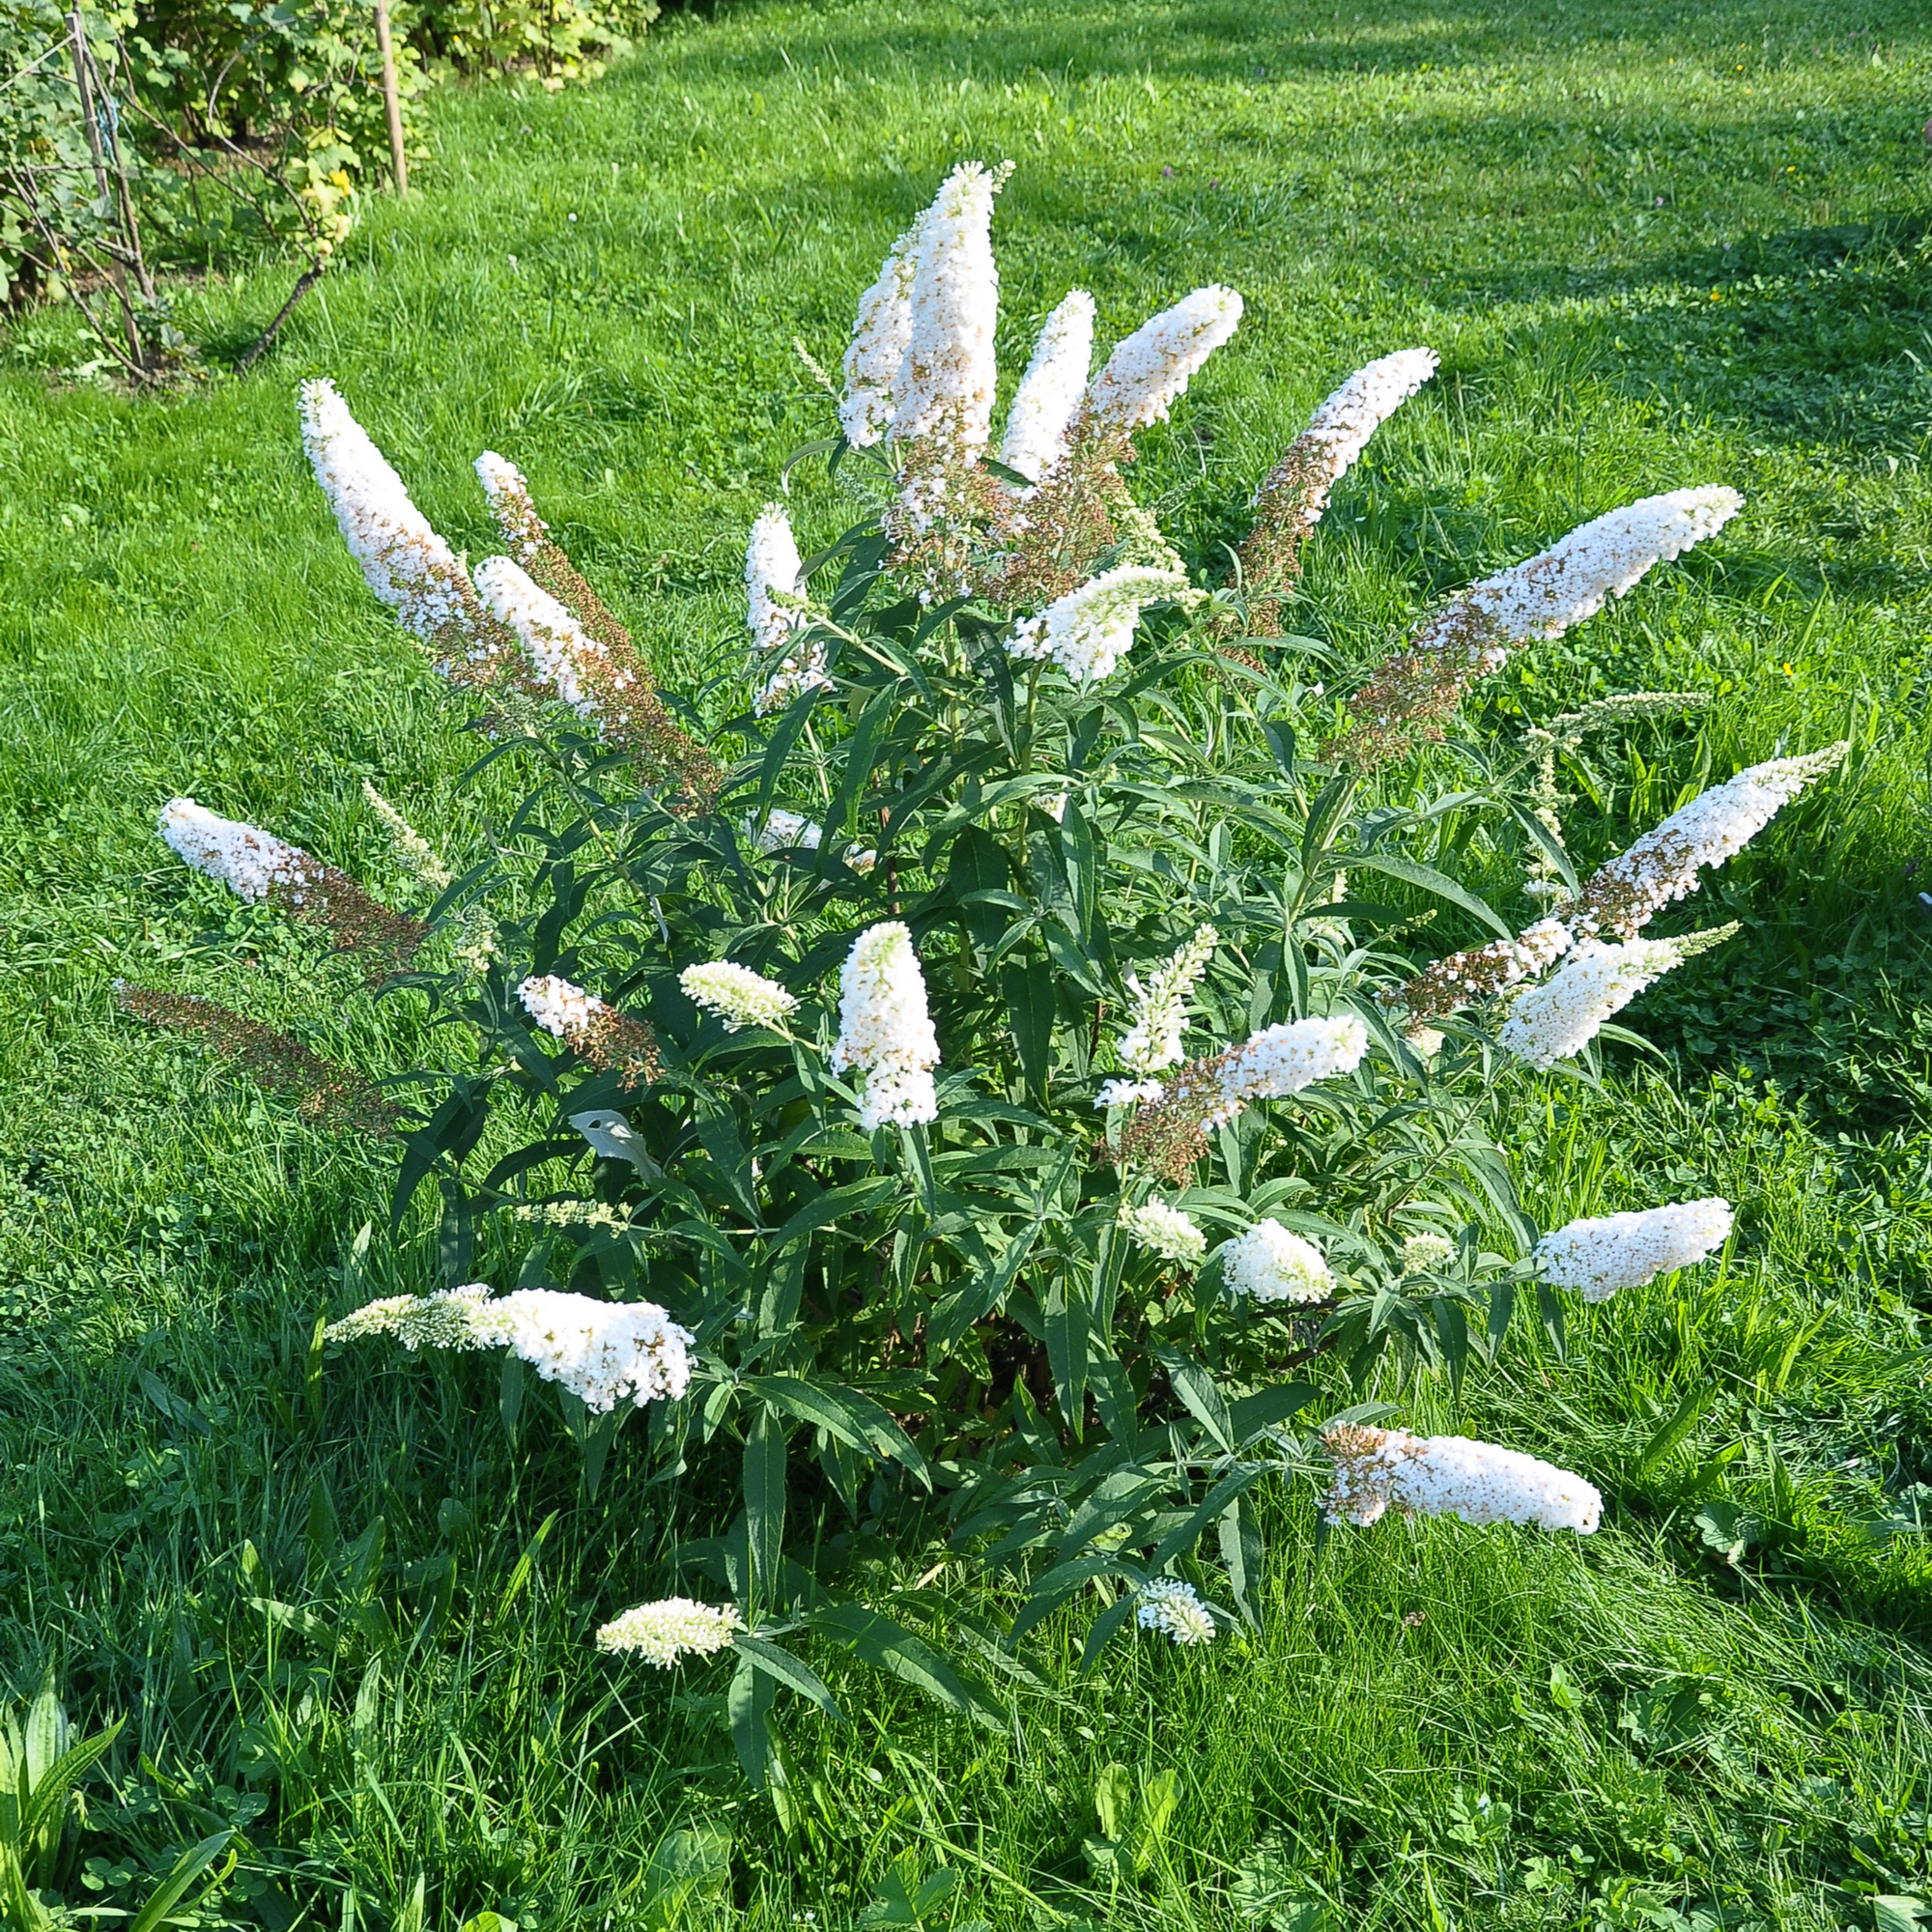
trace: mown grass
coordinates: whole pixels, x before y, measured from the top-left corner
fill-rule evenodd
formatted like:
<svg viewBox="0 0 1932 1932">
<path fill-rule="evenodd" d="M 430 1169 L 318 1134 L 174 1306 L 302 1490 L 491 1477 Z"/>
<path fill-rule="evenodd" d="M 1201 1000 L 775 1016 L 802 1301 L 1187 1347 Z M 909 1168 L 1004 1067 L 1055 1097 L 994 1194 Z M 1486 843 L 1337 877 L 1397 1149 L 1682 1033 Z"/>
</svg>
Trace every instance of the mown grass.
<svg viewBox="0 0 1932 1932">
<path fill-rule="evenodd" d="M 86 1840 L 110 1902 L 216 1821 L 242 1821 L 247 1850 L 224 1909 L 242 1923 L 449 1927 L 493 1905 L 527 1925 L 847 1922 L 901 1855 L 961 1875 L 932 1922 L 1311 1925 L 1320 1899 L 1348 1926 L 1873 1924 L 1876 1897 L 1932 1892 L 1927 1406 L 1919 1330 L 1928 1304 L 1927 693 L 1932 687 L 1928 22 L 1913 5 L 1261 5 L 1258 0 L 907 8 L 857 0 L 678 20 L 596 91 L 447 93 L 420 197 L 373 208 L 345 263 L 255 378 L 141 403 L 57 378 L 87 352 L 57 311 L 14 326 L 0 377 L 0 919 L 10 969 L 0 982 L 0 1662 L 23 1688 L 51 1663 L 77 1712 L 130 1719 Z M 1445 365 L 1336 501 L 1294 624 L 1367 658 L 1435 594 L 1633 495 L 1700 480 L 1735 483 L 1750 505 L 1720 542 L 1493 683 L 1478 716 L 1500 734 L 1622 688 L 1708 691 L 1706 715 L 1606 741 L 1567 821 L 1588 858 L 1741 762 L 1851 736 L 1850 766 L 1704 893 L 1747 932 L 1635 1009 L 1666 1062 L 1627 1053 L 1603 1091 L 1556 1079 L 1515 1151 L 1538 1211 L 1560 1215 L 1719 1191 L 1741 1209 L 1727 1256 L 1573 1321 L 1565 1357 L 1525 1336 L 1494 1379 L 1394 1391 L 1416 1416 L 1539 1447 L 1604 1485 L 1611 1520 L 1588 1545 L 1393 1522 L 1314 1552 L 1306 1495 L 1280 1501 L 1264 1634 L 1183 1657 L 1122 1645 L 1080 1680 L 1077 1620 L 1056 1627 L 1002 1734 L 968 1728 L 873 1682 L 835 1682 L 854 1723 L 794 1722 L 783 1811 L 742 1794 L 704 1670 L 668 1684 L 593 1659 L 588 1628 L 667 1580 L 623 1446 L 594 1500 L 550 1423 L 506 1439 L 477 1365 L 310 1361 L 316 1312 L 429 1278 L 426 1252 L 381 1239 L 382 1151 L 308 1130 L 191 1057 L 111 1017 L 115 976 L 212 992 L 385 1070 L 420 1047 L 404 1003 L 371 1009 L 295 943 L 167 863 L 151 831 L 157 803 L 185 790 L 380 879 L 386 858 L 358 792 L 368 775 L 459 852 L 497 798 L 458 784 L 474 741 L 355 578 L 301 464 L 291 400 L 298 375 L 330 372 L 454 541 L 489 543 L 468 460 L 488 445 L 524 465 L 564 540 L 683 690 L 735 669 L 741 532 L 822 412 L 790 341 L 836 360 L 857 291 L 945 166 L 962 153 L 1020 162 L 998 215 L 1009 370 L 1069 281 L 1093 287 L 1110 335 L 1201 280 L 1240 286 L 1249 320 L 1142 457 L 1137 487 L 1210 569 L 1254 479 L 1330 384 L 1367 355 L 1427 340 Z M 1082 1850 L 1106 1765 L 1179 1779 L 1174 1818 L 1136 1879 L 1102 1884 Z M 182 327 L 219 355 L 273 312 L 287 270 L 234 265 L 177 295 Z M 668 1876 L 701 1824 L 733 1833 L 724 1889 Z M 794 511 L 811 537 L 837 532 L 839 501 L 801 471 Z M 1675 1450 L 1644 1455 L 1689 1396 L 1707 1399 Z"/>
</svg>

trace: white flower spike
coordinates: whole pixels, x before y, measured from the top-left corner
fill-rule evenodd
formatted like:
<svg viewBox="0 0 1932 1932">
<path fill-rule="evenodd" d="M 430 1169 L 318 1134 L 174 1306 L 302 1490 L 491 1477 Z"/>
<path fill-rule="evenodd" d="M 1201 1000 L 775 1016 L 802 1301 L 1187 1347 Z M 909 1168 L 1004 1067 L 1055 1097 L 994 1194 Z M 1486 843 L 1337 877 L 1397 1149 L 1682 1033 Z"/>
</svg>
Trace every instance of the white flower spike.
<svg viewBox="0 0 1932 1932">
<path fill-rule="evenodd" d="M 900 922 L 873 925 L 857 937 L 840 973 L 840 1029 L 831 1056 L 835 1069 L 863 1071 L 867 1077 L 860 1112 L 861 1122 L 868 1131 L 888 1122 L 908 1125 L 938 1118 L 932 1069 L 940 1056 L 927 1007 L 924 981 L 908 928 Z"/>
<path fill-rule="evenodd" d="M 1644 1285 L 1658 1274 L 1692 1265 L 1722 1246 L 1733 1229 L 1733 1210 L 1723 1198 L 1712 1197 L 1682 1204 L 1575 1220 L 1539 1240 L 1533 1255 L 1553 1285 L 1580 1292 L 1587 1302 L 1605 1301 L 1623 1289 Z"/>
</svg>

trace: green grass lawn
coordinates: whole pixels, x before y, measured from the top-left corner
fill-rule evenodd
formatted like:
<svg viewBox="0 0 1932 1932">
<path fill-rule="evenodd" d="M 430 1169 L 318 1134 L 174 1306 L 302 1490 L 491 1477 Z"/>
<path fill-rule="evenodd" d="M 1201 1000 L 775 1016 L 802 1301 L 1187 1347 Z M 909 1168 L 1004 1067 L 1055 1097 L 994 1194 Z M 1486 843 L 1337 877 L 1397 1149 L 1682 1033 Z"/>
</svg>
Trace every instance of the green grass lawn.
<svg viewBox="0 0 1932 1932">
<path fill-rule="evenodd" d="M 59 310 L 21 317 L 0 347 L 0 1671 L 28 1690 L 51 1665 L 77 1719 L 128 1720 L 88 1800 L 94 1903 L 125 1903 L 186 1843 L 241 1824 L 227 1916 L 250 1926 L 452 1927 L 494 1906 L 525 1927 L 844 1926 L 901 1857 L 958 1874 L 928 1924 L 1272 1926 L 1905 1927 L 1932 1886 L 1932 1418 L 1920 1327 L 1932 1307 L 1932 15 L 1909 0 L 1496 7 L 1470 0 L 1137 0 L 913 8 L 855 0 L 676 18 L 594 90 L 491 88 L 437 96 L 420 194 L 372 205 L 343 262 L 254 375 L 140 402 L 59 378 L 88 352 Z M 362 585 L 301 460 L 294 384 L 330 373 L 452 542 L 492 545 L 469 460 L 490 446 L 522 464 L 564 543 L 682 691 L 741 669 L 742 532 L 826 412 L 791 343 L 836 364 L 859 289 L 952 159 L 1016 160 L 997 216 L 1008 370 L 1069 282 L 1094 290 L 1107 341 L 1198 282 L 1237 285 L 1248 320 L 1142 454 L 1136 491 L 1206 570 L 1241 532 L 1245 494 L 1328 387 L 1368 356 L 1426 341 L 1442 374 L 1375 442 L 1315 543 L 1297 629 L 1389 639 L 1435 595 L 1635 495 L 1730 482 L 1748 503 L 1719 543 L 1491 683 L 1473 715 L 1505 737 L 1596 695 L 1646 686 L 1711 693 L 1708 712 L 1614 740 L 1568 829 L 1593 859 L 1740 763 L 1850 737 L 1848 768 L 1704 891 L 1745 932 L 1633 1010 L 1665 1058 L 1626 1055 L 1605 1091 L 1555 1078 L 1513 1152 L 1544 1219 L 1721 1191 L 1741 1213 L 1730 1258 L 1588 1312 L 1564 1361 L 1525 1340 L 1481 1386 L 1394 1391 L 1415 1416 L 1551 1454 L 1605 1488 L 1607 1526 L 1589 1543 L 1394 1520 L 1314 1552 L 1307 1497 L 1282 1498 L 1264 1635 L 1184 1655 L 1122 1644 L 1082 1680 L 1078 1616 L 1049 1626 L 1045 1668 L 994 1735 L 866 1681 L 837 1684 L 853 1722 L 797 1721 L 783 1805 L 745 1794 L 719 1724 L 723 1678 L 614 1668 L 588 1650 L 590 1625 L 649 1590 L 647 1498 L 611 1480 L 592 1499 L 532 1425 L 503 1492 L 464 1476 L 500 1463 L 494 1381 L 475 1367 L 309 1358 L 316 1313 L 429 1279 L 428 1234 L 384 1242 L 384 1150 L 320 1131 L 112 1011 L 115 978 L 208 992 L 385 1071 L 422 1046 L 406 1000 L 371 1009 L 347 976 L 174 864 L 152 832 L 160 802 L 185 791 L 379 881 L 387 864 L 365 776 L 458 853 L 504 792 L 458 785 L 476 741 Z M 177 321 L 219 357 L 273 314 L 291 272 L 271 263 L 183 284 Z M 1118 1886 L 1089 1868 L 1108 1765 L 1164 1827 Z M 809 467 L 792 484 L 806 549 L 838 532 L 841 502 Z M 1674 1448 L 1659 1425 L 1702 1394 Z"/>
</svg>

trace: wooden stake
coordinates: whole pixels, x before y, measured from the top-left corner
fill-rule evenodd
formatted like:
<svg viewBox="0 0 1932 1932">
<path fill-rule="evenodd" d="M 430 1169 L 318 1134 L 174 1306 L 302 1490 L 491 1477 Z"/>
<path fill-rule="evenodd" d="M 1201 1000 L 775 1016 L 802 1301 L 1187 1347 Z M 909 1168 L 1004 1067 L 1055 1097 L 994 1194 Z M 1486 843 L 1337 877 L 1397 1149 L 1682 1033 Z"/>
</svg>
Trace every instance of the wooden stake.
<svg viewBox="0 0 1932 1932">
<path fill-rule="evenodd" d="M 110 190 L 92 78 L 92 65 L 80 8 L 76 7 L 67 15 L 76 92 L 101 204 L 109 202 Z M 130 373 L 138 378 L 145 374 L 145 355 L 128 288 L 125 269 L 114 248 L 105 249 L 108 279 L 121 313 Z"/>
<path fill-rule="evenodd" d="M 399 196 L 408 192 L 408 176 L 397 77 L 386 0 L 375 0 L 375 18 L 383 92 L 385 106 L 395 189 Z"/>
</svg>

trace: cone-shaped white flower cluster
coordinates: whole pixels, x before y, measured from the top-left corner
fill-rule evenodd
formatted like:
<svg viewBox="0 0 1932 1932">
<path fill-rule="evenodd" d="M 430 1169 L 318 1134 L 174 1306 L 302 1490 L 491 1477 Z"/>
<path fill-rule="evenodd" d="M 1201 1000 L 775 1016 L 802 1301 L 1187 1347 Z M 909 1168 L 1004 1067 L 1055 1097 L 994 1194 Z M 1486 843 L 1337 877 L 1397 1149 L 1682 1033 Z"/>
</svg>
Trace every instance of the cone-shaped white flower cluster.
<svg viewBox="0 0 1932 1932">
<path fill-rule="evenodd" d="M 779 1027 L 799 1004 L 782 984 L 733 962 L 721 961 L 688 967 L 680 974 L 680 986 L 694 1004 L 724 1018 L 728 1033 L 748 1025 Z"/>
<path fill-rule="evenodd" d="M 1439 357 L 1427 347 L 1397 352 L 1372 362 L 1353 374 L 1322 403 L 1278 470 L 1265 477 L 1257 492 L 1258 503 L 1277 482 L 1293 481 L 1297 497 L 1291 515 L 1302 532 L 1313 529 L 1324 513 L 1333 487 L 1357 459 L 1377 428 L 1436 373 Z"/>
<path fill-rule="evenodd" d="M 1603 1498 L 1583 1478 L 1520 1452 L 1459 1436 L 1418 1437 L 1404 1431 L 1389 1431 L 1344 1424 L 1323 1431 L 1323 1441 L 1334 1460 L 1333 1479 L 1323 1506 L 1329 1522 L 1374 1523 L 1393 1505 L 1406 1514 L 1457 1517 L 1477 1525 L 1507 1521 L 1589 1535 L 1600 1525 Z"/>
<path fill-rule="evenodd" d="M 1007 645 L 1010 656 L 1028 661 L 1051 659 L 1071 678 L 1084 685 L 1106 678 L 1130 649 L 1142 608 L 1158 602 L 1190 601 L 1194 594 L 1183 573 L 1134 565 L 1122 565 L 1105 572 L 1047 606 L 1044 611 L 1018 623 Z"/>
<path fill-rule="evenodd" d="M 1729 1203 L 1713 1197 L 1651 1209 L 1580 1218 L 1542 1237 L 1533 1253 L 1548 1280 L 1559 1287 L 1579 1291 L 1588 1302 L 1602 1302 L 1625 1288 L 1644 1285 L 1659 1273 L 1692 1265 L 1721 1246 L 1730 1235 L 1734 1220 Z"/>
<path fill-rule="evenodd" d="M 938 437 L 962 453 L 976 455 L 987 444 L 996 379 L 995 337 L 998 316 L 998 278 L 990 234 L 993 199 L 1009 173 L 965 161 L 952 170 L 914 230 L 907 301 L 911 325 L 894 389 L 891 433 L 899 441 Z"/>
<path fill-rule="evenodd" d="M 908 928 L 900 922 L 887 922 L 859 934 L 840 972 L 840 1029 L 832 1053 L 832 1065 L 840 1070 L 862 1070 L 867 1076 L 860 1111 L 861 1122 L 868 1130 L 886 1123 L 910 1124 L 938 1118 L 932 1069 L 939 1062 L 938 1048 L 927 1007 L 923 978 Z"/>
<path fill-rule="evenodd" d="M 1187 1646 L 1210 1643 L 1217 1633 L 1213 1617 L 1193 1587 L 1179 1579 L 1170 1577 L 1156 1577 L 1144 1584 L 1139 1591 L 1135 1619 L 1140 1628 L 1166 1635 L 1177 1645 Z"/>
<path fill-rule="evenodd" d="M 1271 1217 L 1259 1221 L 1222 1249 L 1224 1279 L 1231 1293 L 1264 1304 L 1322 1302 L 1334 1293 L 1335 1281 L 1320 1250 Z"/>
<path fill-rule="evenodd" d="M 428 1347 L 473 1350 L 507 1347 L 548 1379 L 571 1391 L 593 1412 L 609 1412 L 625 1398 L 639 1407 L 655 1399 L 680 1399 L 689 1385 L 691 1334 L 653 1303 L 616 1304 L 549 1290 L 524 1290 L 491 1301 L 486 1284 L 474 1284 L 419 1297 L 403 1295 L 373 1302 L 327 1328 L 325 1339 L 342 1342 L 382 1334 L 393 1336 L 410 1351 Z"/>
<path fill-rule="evenodd" d="M 1492 638 L 1482 668 L 1486 671 L 1500 666 L 1511 644 L 1556 637 L 1599 611 L 1609 595 L 1624 596 L 1656 563 L 1670 559 L 1719 531 L 1743 505 L 1739 493 L 1721 486 L 1678 490 L 1635 501 L 1580 526 L 1548 550 L 1471 587 L 1418 634 L 1413 648 L 1426 650 L 1466 628 L 1473 616 Z"/>
<path fill-rule="evenodd" d="M 746 554 L 748 622 L 755 650 L 760 656 L 781 651 L 794 633 L 810 621 L 803 607 L 802 563 L 786 512 L 776 503 L 767 504 L 752 527 Z M 824 643 L 812 639 L 773 665 L 753 697 L 753 711 L 758 715 L 786 706 L 804 691 L 833 686 L 825 668 Z"/>
<path fill-rule="evenodd" d="M 1076 289 L 1069 292 L 1043 324 L 1026 372 L 1010 405 L 999 453 L 1002 464 L 1037 483 L 1062 460 L 1087 386 L 1093 350 L 1095 308 L 1092 294 Z"/>
<path fill-rule="evenodd" d="M 677 1597 L 637 1605 L 598 1629 L 595 1639 L 598 1649 L 611 1653 L 635 1655 L 658 1668 L 668 1669 L 686 1655 L 710 1656 L 729 1646 L 742 1620 L 735 1607 L 708 1605 L 687 1598 Z"/>
<path fill-rule="evenodd" d="M 1163 418 L 1209 355 L 1233 336 L 1243 312 L 1242 297 L 1230 287 L 1212 285 L 1197 290 L 1151 319 L 1118 344 L 1089 389 L 1086 412 L 1092 429 L 1123 436 L 1152 421 Z"/>
<path fill-rule="evenodd" d="M 331 381 L 317 379 L 301 384 L 299 412 L 305 451 L 347 542 L 374 593 L 395 611 L 402 622 L 426 640 L 436 640 L 453 625 L 466 627 L 467 601 L 462 571 L 450 549 L 414 505 L 399 476 L 348 410 Z"/>
<path fill-rule="evenodd" d="M 1367 1048 L 1367 1030 L 1356 1014 L 1345 1013 L 1271 1025 L 1221 1057 L 1218 1069 L 1222 1103 L 1208 1115 L 1203 1124 L 1212 1129 L 1233 1121 L 1252 1100 L 1284 1097 L 1317 1081 L 1354 1070 Z"/>
<path fill-rule="evenodd" d="M 881 440 L 894 421 L 895 391 L 912 329 L 911 294 L 914 271 L 914 251 L 922 224 L 917 222 L 895 240 L 876 280 L 861 296 L 853 334 L 842 361 L 847 390 L 839 408 L 840 424 L 849 441 L 856 447 L 867 447 Z"/>
<path fill-rule="evenodd" d="M 507 556 L 496 556 L 479 563 L 474 573 L 475 585 L 492 613 L 515 632 L 537 673 L 555 690 L 557 697 L 585 722 L 598 725 L 606 722 L 606 709 L 595 688 L 600 681 L 620 692 L 634 682 L 628 668 L 611 662 L 607 645 L 589 635 L 561 602 L 534 582 L 520 565 Z"/>
<path fill-rule="evenodd" d="M 549 530 L 537 513 L 526 480 L 517 466 L 494 451 L 484 451 L 472 465 L 494 517 L 519 561 L 530 567 L 540 553 Z"/>
<path fill-rule="evenodd" d="M 601 999 L 558 975 L 527 977 L 518 987 L 519 997 L 533 1023 L 555 1037 L 567 1041 L 580 1037 L 611 1010 Z"/>
<path fill-rule="evenodd" d="M 1588 940 L 1574 950 L 1563 967 L 1550 980 L 1519 995 L 1498 1034 L 1499 1043 L 1534 1067 L 1547 1068 L 1579 1052 L 1596 1035 L 1603 1025 L 1653 981 L 1683 963 L 1688 954 L 1682 940 L 1633 940 L 1610 946 Z"/>
<path fill-rule="evenodd" d="M 1421 1232 L 1405 1236 L 1401 1251 L 1402 1269 L 1405 1275 L 1436 1272 L 1454 1261 L 1458 1252 L 1457 1244 L 1447 1237 L 1434 1232 Z"/>
<path fill-rule="evenodd" d="M 1198 1264 L 1206 1256 L 1206 1236 L 1189 1215 L 1155 1197 L 1137 1207 L 1122 1206 L 1118 1216 L 1119 1226 L 1135 1241 L 1152 1250 L 1159 1258 L 1190 1265 Z"/>
<path fill-rule="evenodd" d="M 1220 940 L 1213 925 L 1203 923 L 1167 962 L 1151 971 L 1145 985 L 1130 972 L 1123 981 L 1135 1000 L 1133 1022 L 1119 1047 L 1121 1062 L 1133 1074 L 1146 1076 L 1180 1063 L 1184 1057 L 1182 1037 L 1186 1022 L 1188 1001 Z"/>
<path fill-rule="evenodd" d="M 1843 740 L 1817 753 L 1762 762 L 1703 792 L 1599 869 L 1586 884 L 1574 923 L 1590 931 L 1601 923 L 1628 936 L 1636 933 L 1662 906 L 1687 895 L 1697 887 L 1699 871 L 1720 866 L 1744 848 L 1784 806 L 1843 761 L 1849 744 Z"/>
<path fill-rule="evenodd" d="M 319 867 L 307 853 L 251 825 L 222 817 L 199 806 L 190 796 L 170 800 L 159 816 L 159 836 L 185 864 L 226 885 L 247 903 L 262 903 L 277 886 L 290 891 L 298 901 L 302 886 Z"/>
</svg>

